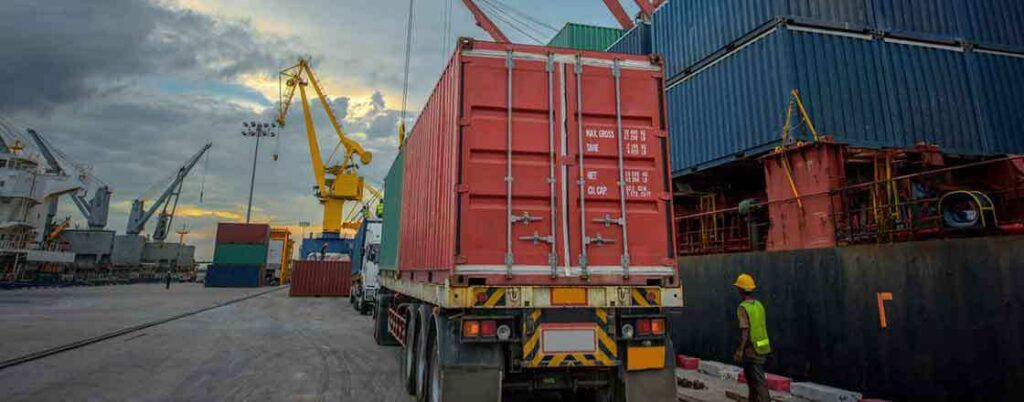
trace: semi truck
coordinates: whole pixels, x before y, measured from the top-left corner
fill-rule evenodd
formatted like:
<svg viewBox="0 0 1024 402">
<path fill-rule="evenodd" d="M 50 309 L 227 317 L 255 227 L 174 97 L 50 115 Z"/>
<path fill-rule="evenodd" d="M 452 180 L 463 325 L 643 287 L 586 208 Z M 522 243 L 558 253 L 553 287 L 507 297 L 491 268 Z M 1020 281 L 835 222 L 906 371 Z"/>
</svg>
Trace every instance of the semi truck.
<svg viewBox="0 0 1024 402">
<path fill-rule="evenodd" d="M 674 225 L 661 66 L 657 58 L 483 41 L 462 38 L 387 174 L 381 250 L 378 257 L 380 286 L 374 304 L 374 338 L 379 345 L 402 347 L 402 387 L 422 401 L 494 401 L 519 392 L 572 393 L 578 400 L 625 401 L 675 401 L 674 355 L 665 312 L 683 306 L 683 293 L 675 266 Z"/>
<path fill-rule="evenodd" d="M 374 304 L 379 286 L 378 275 L 378 255 L 380 251 L 381 239 L 382 221 L 378 219 L 364 219 L 359 228 L 353 240 L 351 258 L 351 267 L 352 273 L 350 297 L 350 303 L 355 310 L 364 315 L 371 312 Z"/>
</svg>

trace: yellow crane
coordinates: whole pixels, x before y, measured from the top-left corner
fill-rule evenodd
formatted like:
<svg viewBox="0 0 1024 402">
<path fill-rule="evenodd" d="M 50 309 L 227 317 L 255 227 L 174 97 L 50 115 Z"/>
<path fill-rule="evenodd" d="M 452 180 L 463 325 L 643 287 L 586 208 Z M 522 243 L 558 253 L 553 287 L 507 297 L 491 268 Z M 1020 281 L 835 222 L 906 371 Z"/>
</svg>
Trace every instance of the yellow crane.
<svg viewBox="0 0 1024 402">
<path fill-rule="evenodd" d="M 374 204 L 383 202 L 384 196 L 381 190 L 378 189 L 364 181 L 364 189 L 370 193 L 370 199 L 365 201 L 362 208 L 356 209 L 352 209 L 346 217 L 342 226 L 345 229 L 358 230 L 362 223 L 364 218 L 367 214 L 374 215 L 374 209 L 371 208 Z"/>
<path fill-rule="evenodd" d="M 372 153 L 364 149 L 362 145 L 346 136 L 308 59 L 300 58 L 297 64 L 281 71 L 278 84 L 283 87 L 277 120 L 279 126 L 284 127 L 286 117 L 297 88 L 300 95 L 312 165 L 313 173 L 317 183 L 315 194 L 324 207 L 322 228 L 324 233 L 340 233 L 343 226 L 342 219 L 344 201 L 362 202 L 363 196 L 364 180 L 358 173 L 359 165 L 368 165 L 372 160 Z M 325 165 L 320 150 L 307 92 L 307 86 L 311 86 L 324 109 L 340 141 L 338 146 L 344 146 L 344 156 L 339 163 Z"/>
</svg>

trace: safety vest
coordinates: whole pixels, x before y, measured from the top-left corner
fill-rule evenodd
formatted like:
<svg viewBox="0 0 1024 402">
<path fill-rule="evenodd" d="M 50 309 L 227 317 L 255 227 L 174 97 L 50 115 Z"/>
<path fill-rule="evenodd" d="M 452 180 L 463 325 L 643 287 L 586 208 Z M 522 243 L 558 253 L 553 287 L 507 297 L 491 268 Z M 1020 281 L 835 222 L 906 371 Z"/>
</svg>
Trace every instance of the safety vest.
<svg viewBox="0 0 1024 402">
<path fill-rule="evenodd" d="M 378 218 L 383 217 L 384 209 L 383 200 L 381 200 L 376 206 L 376 215 Z"/>
<path fill-rule="evenodd" d="M 766 355 L 771 353 L 771 348 L 766 325 L 766 315 L 764 306 L 757 300 L 745 301 L 740 304 L 742 308 L 746 311 L 750 326 L 750 338 L 756 352 L 760 355 Z"/>
</svg>

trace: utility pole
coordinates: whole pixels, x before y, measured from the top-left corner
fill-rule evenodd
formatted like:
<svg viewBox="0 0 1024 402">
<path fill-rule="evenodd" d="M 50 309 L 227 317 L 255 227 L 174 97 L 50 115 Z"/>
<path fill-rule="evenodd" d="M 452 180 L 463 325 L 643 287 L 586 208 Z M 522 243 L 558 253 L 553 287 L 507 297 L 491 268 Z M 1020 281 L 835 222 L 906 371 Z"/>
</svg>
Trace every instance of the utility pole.
<svg viewBox="0 0 1024 402">
<path fill-rule="evenodd" d="M 256 137 L 256 142 L 251 177 L 246 219 L 246 224 L 250 223 L 254 188 L 254 183 L 256 172 L 260 140 L 261 137 L 276 137 L 277 133 L 273 131 L 279 127 L 276 123 L 271 123 L 243 122 L 244 129 L 241 132 L 244 137 Z"/>
</svg>

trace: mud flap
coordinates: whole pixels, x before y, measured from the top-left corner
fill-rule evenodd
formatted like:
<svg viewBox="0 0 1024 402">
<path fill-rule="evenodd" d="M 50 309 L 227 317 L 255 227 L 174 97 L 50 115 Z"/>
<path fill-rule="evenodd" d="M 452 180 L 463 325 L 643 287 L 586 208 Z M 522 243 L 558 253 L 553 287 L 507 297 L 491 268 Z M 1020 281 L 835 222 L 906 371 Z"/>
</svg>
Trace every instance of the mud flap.
<svg viewBox="0 0 1024 402">
<path fill-rule="evenodd" d="M 674 353 L 670 339 L 666 346 L 666 362 L 664 368 L 659 370 L 631 371 L 626 371 L 622 374 L 626 402 L 669 401 L 676 401 L 677 397 L 676 388 Z"/>
<path fill-rule="evenodd" d="M 459 343 L 458 322 L 449 321 L 446 317 L 434 316 L 437 333 L 438 351 L 441 370 L 442 401 L 448 402 L 475 401 L 500 401 L 502 395 L 503 355 L 498 344 L 487 344 Z"/>
</svg>

